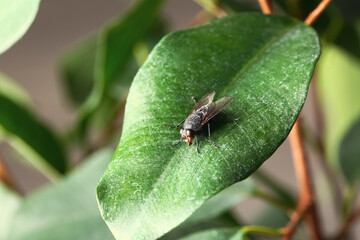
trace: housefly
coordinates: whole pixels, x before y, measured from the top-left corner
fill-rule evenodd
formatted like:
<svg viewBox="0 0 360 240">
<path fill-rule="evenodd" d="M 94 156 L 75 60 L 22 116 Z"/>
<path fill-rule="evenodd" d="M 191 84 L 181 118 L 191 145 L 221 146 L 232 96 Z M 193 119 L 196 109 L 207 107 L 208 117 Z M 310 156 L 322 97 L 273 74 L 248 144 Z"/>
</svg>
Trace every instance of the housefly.
<svg viewBox="0 0 360 240">
<path fill-rule="evenodd" d="M 211 119 L 224 109 L 233 101 L 233 97 L 224 97 L 214 102 L 213 101 L 215 95 L 215 91 L 204 96 L 197 102 L 193 99 L 195 103 L 194 107 L 190 112 L 186 119 L 181 122 L 175 126 L 167 126 L 173 128 L 178 128 L 184 122 L 183 126 L 180 130 L 181 139 L 176 145 L 183 141 L 189 143 L 190 147 L 194 138 L 195 138 L 198 152 L 200 155 L 199 144 L 197 137 L 198 134 L 203 127 L 203 126 L 207 124 L 208 131 L 208 135 L 209 139 L 214 146 L 217 147 L 214 141 L 211 140 L 210 135 L 210 125 L 209 120 Z"/>
</svg>

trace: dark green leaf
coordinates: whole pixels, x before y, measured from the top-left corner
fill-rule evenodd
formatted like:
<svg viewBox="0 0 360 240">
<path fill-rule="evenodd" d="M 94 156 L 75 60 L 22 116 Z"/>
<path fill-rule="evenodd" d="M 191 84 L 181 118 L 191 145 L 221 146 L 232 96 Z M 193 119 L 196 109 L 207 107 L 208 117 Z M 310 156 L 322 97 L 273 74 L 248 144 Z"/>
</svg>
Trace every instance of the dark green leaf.
<svg viewBox="0 0 360 240">
<path fill-rule="evenodd" d="M 277 148 L 286 138 L 304 103 L 312 73 L 320 53 L 319 39 L 313 29 L 297 21 L 286 18 L 256 14 L 240 14 L 214 21 L 204 26 L 174 33 L 167 36 L 156 46 L 145 63 L 138 72 L 131 87 L 126 107 L 122 138 L 110 164 L 97 188 L 98 201 L 104 218 L 117 239 L 155 239 L 182 222 L 210 198 L 225 188 L 247 177 L 259 167 Z M 193 105 L 191 95 L 197 99 L 212 91 L 217 92 L 216 99 L 226 96 L 233 96 L 234 100 L 226 110 L 212 123 L 212 138 L 220 148 L 216 148 L 204 137 L 200 137 L 200 145 L 201 155 L 197 154 L 196 147 L 188 147 L 184 143 L 172 149 L 171 144 L 178 142 L 180 130 L 164 128 L 164 124 L 174 125 L 186 117 Z M 224 114 L 231 118 L 241 118 L 236 122 L 226 120 Z"/>
<path fill-rule="evenodd" d="M 237 13 L 247 11 L 256 11 L 260 12 L 261 10 L 259 5 L 258 2 L 252 1 L 226 0 L 221 0 L 219 1 L 218 1 L 221 7 L 222 8 L 234 13 L 237 12 Z"/>
<path fill-rule="evenodd" d="M 111 152 L 103 150 L 90 157 L 82 166 L 56 185 L 47 187 L 26 198 L 18 211 L 11 229 L 8 240 L 78 240 L 82 239 L 91 240 L 109 240 L 114 239 L 111 233 L 102 219 L 98 210 L 94 190 L 97 180 L 106 167 L 108 161 L 111 157 Z"/>
<path fill-rule="evenodd" d="M 351 183 L 356 184 L 360 184 L 360 168 L 359 164 L 360 154 L 360 116 L 351 126 L 343 138 L 340 144 L 339 149 L 339 156 L 341 168 L 347 180 Z"/>
<path fill-rule="evenodd" d="M 62 147 L 58 140 L 52 131 L 35 117 L 28 109 L 24 108 L 3 95 L 0 95 L 0 135 L 3 137 L 19 152 L 36 168 L 49 178 L 54 178 L 58 177 L 59 173 L 64 173 L 66 170 L 66 161 Z"/>
<path fill-rule="evenodd" d="M 7 50 L 9 48 L 22 37 L 30 26 L 34 19 L 37 13 L 39 6 L 40 0 L 0 0 L 0 38 L 0 54 Z"/>
<path fill-rule="evenodd" d="M 253 222 L 251 222 L 252 224 L 271 228 L 280 228 L 285 226 L 289 222 L 289 218 L 286 212 L 282 209 L 272 206 L 269 205 L 262 209 L 258 213 Z"/>
<path fill-rule="evenodd" d="M 346 21 L 343 25 L 336 38 L 334 42 L 335 43 L 339 46 L 346 50 L 347 50 L 348 53 L 360 58 L 360 20 L 357 20 L 359 21 L 353 23 Z"/>
<path fill-rule="evenodd" d="M 354 104 L 360 102 L 360 83 L 359 79 L 360 73 L 360 63 L 359 59 L 334 46 L 327 45 L 322 58 L 319 64 L 319 77 L 317 85 L 320 99 L 322 103 L 325 117 L 325 149 L 328 158 L 335 167 L 342 169 L 345 177 L 349 183 L 354 184 L 360 180 L 360 166 L 358 163 L 360 156 L 357 151 L 360 139 L 360 135 L 356 134 L 358 122 L 360 118 L 360 104 Z"/>
<path fill-rule="evenodd" d="M 67 50 L 65 52 L 61 58 L 59 68 L 59 72 L 63 81 L 64 89 L 72 103 L 78 105 L 84 102 L 89 95 L 93 86 L 94 82 L 94 76 L 95 58 L 97 46 L 97 35 L 93 35 L 81 41 Z"/>
<path fill-rule="evenodd" d="M 0 204 L 1 208 L 0 221 L 0 240 L 7 240 L 7 236 L 9 229 L 12 224 L 13 219 L 16 212 L 21 203 L 21 198 L 16 194 L 11 191 L 5 186 L 0 181 Z"/>
<path fill-rule="evenodd" d="M 98 46 L 96 54 L 95 69 L 95 84 L 92 92 L 81 111 L 85 119 L 98 107 L 102 100 L 106 91 L 110 88 L 112 83 L 118 78 L 132 54 L 133 47 L 147 35 L 158 18 L 158 13 L 163 0 L 142 0 L 124 17 L 115 20 L 106 26 L 99 35 L 98 42 Z"/>
</svg>

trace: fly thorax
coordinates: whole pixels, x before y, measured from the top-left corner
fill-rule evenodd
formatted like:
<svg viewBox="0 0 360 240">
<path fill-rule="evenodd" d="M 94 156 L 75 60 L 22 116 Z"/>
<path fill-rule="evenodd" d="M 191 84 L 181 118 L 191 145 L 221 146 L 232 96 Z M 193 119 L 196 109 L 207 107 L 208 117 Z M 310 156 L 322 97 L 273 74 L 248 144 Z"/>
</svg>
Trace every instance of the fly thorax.
<svg viewBox="0 0 360 240">
<path fill-rule="evenodd" d="M 195 131 L 195 132 L 200 130 L 202 126 L 201 127 L 201 123 L 203 118 L 204 113 L 201 111 L 196 111 L 196 112 L 189 116 L 185 121 L 183 127 L 185 129 L 187 129 Z"/>
</svg>

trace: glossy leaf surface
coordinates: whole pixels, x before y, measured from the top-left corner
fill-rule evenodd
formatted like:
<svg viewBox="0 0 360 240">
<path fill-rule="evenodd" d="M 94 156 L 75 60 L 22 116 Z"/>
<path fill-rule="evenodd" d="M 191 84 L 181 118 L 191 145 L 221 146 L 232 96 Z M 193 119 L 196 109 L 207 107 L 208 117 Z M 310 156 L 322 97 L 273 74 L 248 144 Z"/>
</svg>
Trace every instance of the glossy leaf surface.
<svg viewBox="0 0 360 240">
<path fill-rule="evenodd" d="M 12 46 L 15 42 L 19 40 L 27 30 L 33 21 L 37 13 L 39 6 L 40 0 L 0 0 L 0 40 L 0 54 L 2 53 Z"/>
<path fill-rule="evenodd" d="M 334 46 L 328 45 L 324 52 L 323 57 L 319 64 L 319 78 L 318 85 L 319 96 L 322 102 L 325 116 L 325 146 L 327 155 L 333 165 L 343 170 L 344 177 L 348 180 L 349 183 L 354 184 L 360 180 L 360 167 L 359 163 L 360 155 L 359 149 L 360 143 L 360 135 L 356 134 L 360 126 L 360 94 L 360 83 L 359 79 L 360 73 L 360 60 L 346 52 L 340 48 Z"/>
<path fill-rule="evenodd" d="M 315 65 L 320 54 L 320 45 L 316 34 L 313 29 L 292 19 L 256 14 L 240 14 L 214 21 L 204 26 L 174 33 L 167 36 L 156 46 L 134 79 L 127 101 L 122 138 L 110 164 L 97 188 L 98 201 L 104 218 L 117 239 L 155 239 L 182 222 L 210 198 L 230 185 L 247 177 L 259 167 L 277 148 L 286 138 L 303 105 Z M 204 137 L 200 137 L 200 150 L 202 154 L 197 154 L 196 147 L 190 147 L 185 144 L 170 147 L 179 140 L 179 130 L 166 128 L 164 124 L 175 125 L 186 117 L 193 106 L 192 95 L 198 100 L 205 94 L 216 91 L 215 100 L 225 96 L 231 96 L 235 99 L 211 124 L 211 136 L 220 148 L 216 148 Z M 233 123 L 233 118 L 241 118 Z"/>
<path fill-rule="evenodd" d="M 102 150 L 93 155 L 78 169 L 69 175 L 63 180 L 52 186 L 47 187 L 28 196 L 20 206 L 10 230 L 10 234 L 7 240 L 61 240 L 65 239 L 70 240 L 77 240 L 81 239 L 92 240 L 110 240 L 114 239 L 111 233 L 102 219 L 99 213 L 96 201 L 94 190 L 97 180 L 106 167 L 108 160 L 111 156 L 111 152 Z"/>
</svg>

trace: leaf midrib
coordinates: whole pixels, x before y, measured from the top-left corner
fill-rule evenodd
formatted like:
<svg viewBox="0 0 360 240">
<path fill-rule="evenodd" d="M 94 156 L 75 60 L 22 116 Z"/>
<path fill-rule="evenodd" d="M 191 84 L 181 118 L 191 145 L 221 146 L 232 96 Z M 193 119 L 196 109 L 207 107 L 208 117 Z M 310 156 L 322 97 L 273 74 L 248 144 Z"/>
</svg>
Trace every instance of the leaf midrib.
<svg viewBox="0 0 360 240">
<path fill-rule="evenodd" d="M 218 97 L 222 97 L 227 90 L 234 84 L 236 80 L 240 78 L 251 65 L 256 62 L 265 51 L 271 48 L 272 45 L 288 33 L 292 28 L 300 24 L 296 22 L 292 22 L 292 23 L 285 27 L 284 28 L 278 35 L 276 35 L 269 40 L 257 53 L 253 55 L 253 57 L 249 59 L 248 63 L 245 64 L 235 75 L 220 94 L 218 94 Z"/>
</svg>

